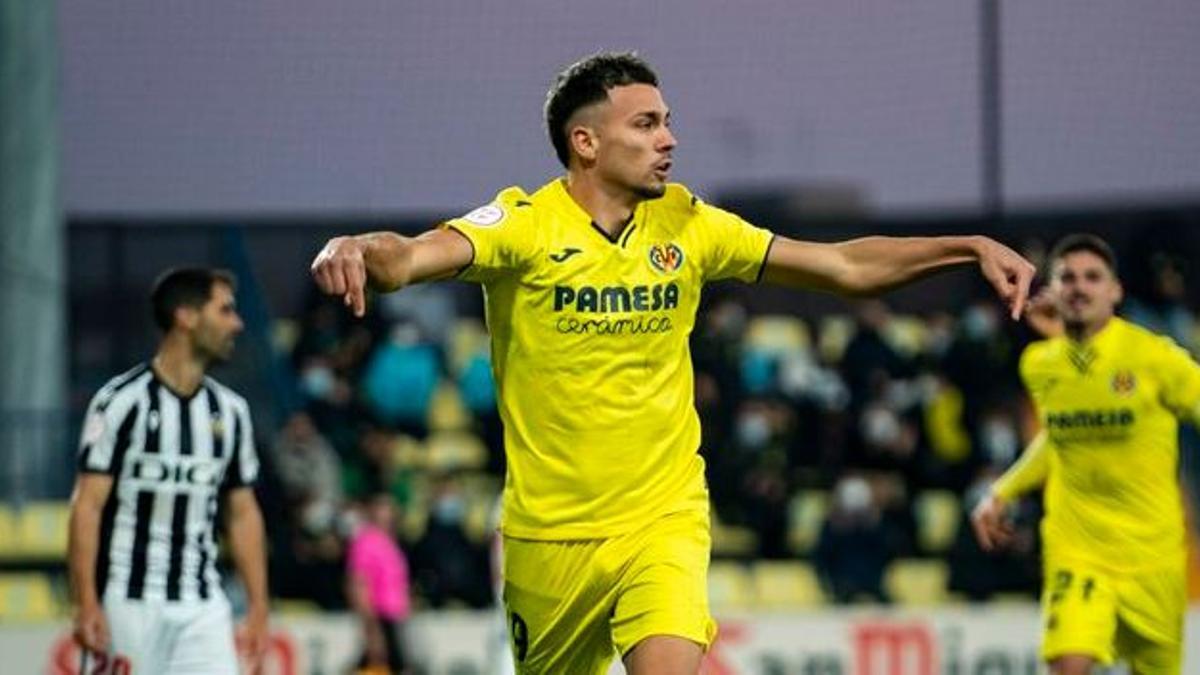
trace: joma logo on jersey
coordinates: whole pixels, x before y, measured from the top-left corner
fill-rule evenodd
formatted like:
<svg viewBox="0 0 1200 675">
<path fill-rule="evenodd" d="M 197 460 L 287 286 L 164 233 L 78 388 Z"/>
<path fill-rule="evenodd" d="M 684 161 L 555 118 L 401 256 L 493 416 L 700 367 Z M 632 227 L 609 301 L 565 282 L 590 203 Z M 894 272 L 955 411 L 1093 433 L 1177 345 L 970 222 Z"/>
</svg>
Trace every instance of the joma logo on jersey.
<svg viewBox="0 0 1200 675">
<path fill-rule="evenodd" d="M 131 467 L 131 478 L 157 482 L 166 482 L 199 486 L 216 486 L 219 479 L 219 466 L 210 462 L 186 464 L 177 464 L 168 462 L 156 457 L 148 456 L 143 456 L 134 461 Z"/>
<path fill-rule="evenodd" d="M 671 273 L 677 271 L 681 266 L 683 262 L 684 256 L 682 249 L 674 243 L 652 245 L 649 250 L 649 260 L 652 266 L 661 273 Z"/>
<path fill-rule="evenodd" d="M 585 286 L 574 288 L 566 286 L 554 286 L 554 311 L 561 311 L 565 308 L 571 308 L 580 313 L 601 313 L 643 311 L 655 311 L 676 308 L 679 301 L 679 289 L 677 283 L 671 282 L 666 284 L 642 285 L 632 287 L 614 286 L 601 287 Z"/>
</svg>

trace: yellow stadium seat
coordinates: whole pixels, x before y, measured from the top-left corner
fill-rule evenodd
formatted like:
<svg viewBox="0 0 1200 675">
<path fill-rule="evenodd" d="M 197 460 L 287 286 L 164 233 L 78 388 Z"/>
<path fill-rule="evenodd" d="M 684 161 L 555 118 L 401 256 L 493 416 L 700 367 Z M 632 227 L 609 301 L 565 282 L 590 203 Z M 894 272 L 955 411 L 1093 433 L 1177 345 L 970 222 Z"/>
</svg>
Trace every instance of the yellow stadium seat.
<svg viewBox="0 0 1200 675">
<path fill-rule="evenodd" d="M 424 469 L 428 462 L 428 454 L 425 445 L 416 438 L 399 433 L 394 439 L 392 446 L 393 459 L 397 468 L 404 469 Z"/>
<path fill-rule="evenodd" d="M 912 559 L 900 559 L 892 562 L 885 572 L 884 587 L 895 604 L 905 606 L 933 606 L 946 603 L 950 598 L 947 587 L 949 575 L 949 569 L 946 563 L 940 560 Z"/>
<path fill-rule="evenodd" d="M 926 337 L 928 330 L 926 322 L 917 316 L 895 315 L 885 325 L 883 338 L 891 347 L 906 357 L 913 357 L 921 352 L 926 342 Z"/>
<path fill-rule="evenodd" d="M 753 578 L 758 608 L 777 610 L 788 610 L 818 607 L 825 604 L 826 599 L 817 574 L 811 565 L 798 561 L 760 561 L 753 566 Z"/>
<path fill-rule="evenodd" d="M 17 539 L 19 543 L 21 556 L 29 558 L 49 558 L 60 559 L 65 557 L 68 533 L 69 503 L 65 501 L 47 501 L 43 502 L 29 502 L 20 509 L 17 515 Z"/>
<path fill-rule="evenodd" d="M 710 564 L 708 576 L 708 585 L 710 605 L 714 612 L 741 610 L 752 608 L 755 600 L 754 587 L 750 574 L 743 564 L 729 561 L 714 561 Z"/>
<path fill-rule="evenodd" d="M 449 337 L 448 359 L 453 373 L 460 373 L 471 358 L 481 351 L 489 350 L 488 334 L 482 321 L 472 318 L 463 318 L 455 322 Z"/>
<path fill-rule="evenodd" d="M 846 315 L 829 315 L 822 319 L 819 327 L 817 349 L 820 358 L 823 363 L 836 363 L 840 362 L 846 349 L 856 330 L 854 318 Z"/>
<path fill-rule="evenodd" d="M 479 469 L 487 464 L 487 448 L 477 436 L 467 431 L 437 431 L 428 437 L 425 444 L 428 452 L 428 467 L 436 471 L 445 471 L 459 469 Z"/>
<path fill-rule="evenodd" d="M 785 315 L 764 315 L 752 318 L 748 323 L 744 342 L 746 348 L 777 355 L 782 355 L 807 352 L 810 348 L 811 341 L 808 329 L 805 323 L 797 317 Z"/>
<path fill-rule="evenodd" d="M 470 417 L 463 402 L 458 388 L 451 382 L 444 380 L 438 385 L 431 400 L 427 420 L 429 429 L 437 431 L 460 430 L 468 428 L 471 423 Z"/>
<path fill-rule="evenodd" d="M 815 548 L 828 511 L 829 497 L 827 491 L 813 490 L 803 490 L 792 498 L 789 504 L 787 541 L 790 550 L 799 555 L 806 555 Z"/>
<path fill-rule="evenodd" d="M 960 503 L 956 494 L 946 490 L 927 490 L 917 495 L 914 504 L 914 512 L 917 528 L 918 545 L 927 553 L 942 553 L 948 551 L 954 543 L 961 520 Z"/>
<path fill-rule="evenodd" d="M 320 615 L 322 611 L 318 604 L 310 600 L 294 599 L 277 599 L 271 601 L 271 607 L 274 614 L 292 617 L 314 617 Z"/>
<path fill-rule="evenodd" d="M 5 504 L 0 504 L 0 559 L 10 559 L 19 556 L 20 550 L 17 535 L 16 517 L 12 510 Z"/>
<path fill-rule="evenodd" d="M 722 522 L 715 508 L 711 508 L 711 525 L 712 549 L 715 555 L 732 557 L 747 556 L 752 554 L 757 550 L 758 544 L 757 534 L 749 528 L 735 525 L 730 525 Z"/>
<path fill-rule="evenodd" d="M 4 621 L 39 621 L 55 618 L 61 615 L 60 604 L 57 600 L 48 577 L 42 574 L 20 573 L 18 574 L 0 574 L 0 617 Z"/>
</svg>

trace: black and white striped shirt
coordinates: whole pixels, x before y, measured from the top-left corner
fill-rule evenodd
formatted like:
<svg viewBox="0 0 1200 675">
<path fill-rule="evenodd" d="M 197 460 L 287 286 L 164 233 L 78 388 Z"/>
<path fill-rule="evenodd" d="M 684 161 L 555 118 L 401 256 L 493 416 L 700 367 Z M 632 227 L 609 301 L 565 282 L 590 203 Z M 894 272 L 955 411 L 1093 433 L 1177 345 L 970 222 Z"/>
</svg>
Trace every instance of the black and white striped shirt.
<svg viewBox="0 0 1200 675">
<path fill-rule="evenodd" d="M 79 471 L 113 475 L 114 485 L 102 513 L 96 580 L 99 596 L 143 600 L 198 601 L 221 594 L 215 563 L 217 553 L 214 526 L 220 492 L 227 488 L 250 485 L 257 478 L 258 464 L 248 406 L 244 398 L 207 376 L 196 393 L 187 398 L 171 391 L 145 362 L 108 382 L 93 398 L 84 421 L 78 460 Z"/>
</svg>

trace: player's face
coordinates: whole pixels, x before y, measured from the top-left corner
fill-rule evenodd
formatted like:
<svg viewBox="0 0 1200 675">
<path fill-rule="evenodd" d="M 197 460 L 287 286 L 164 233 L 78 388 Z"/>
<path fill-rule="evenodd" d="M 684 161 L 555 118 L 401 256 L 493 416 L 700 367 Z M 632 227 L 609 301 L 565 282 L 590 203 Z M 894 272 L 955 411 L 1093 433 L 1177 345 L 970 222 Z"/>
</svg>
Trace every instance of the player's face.
<svg viewBox="0 0 1200 675">
<path fill-rule="evenodd" d="M 665 191 L 672 163 L 671 154 L 677 143 L 670 129 L 670 113 L 657 87 L 644 84 L 632 84 L 613 88 L 608 91 L 609 102 L 599 106 L 599 121 L 597 128 L 596 167 L 599 173 L 607 182 L 628 190 L 645 199 L 661 197 Z"/>
<path fill-rule="evenodd" d="M 214 284 L 209 301 L 202 307 L 194 334 L 194 341 L 197 351 L 212 360 L 226 361 L 232 356 L 236 336 L 243 330 L 243 323 L 237 312 L 232 289 L 227 285 L 219 282 Z"/>
<path fill-rule="evenodd" d="M 1115 275 L 1102 258 L 1088 251 L 1078 251 L 1067 254 L 1053 264 L 1052 271 L 1052 289 L 1056 297 L 1059 311 L 1065 323 L 1071 326 L 1097 327 L 1112 317 L 1122 297 L 1122 288 Z"/>
</svg>

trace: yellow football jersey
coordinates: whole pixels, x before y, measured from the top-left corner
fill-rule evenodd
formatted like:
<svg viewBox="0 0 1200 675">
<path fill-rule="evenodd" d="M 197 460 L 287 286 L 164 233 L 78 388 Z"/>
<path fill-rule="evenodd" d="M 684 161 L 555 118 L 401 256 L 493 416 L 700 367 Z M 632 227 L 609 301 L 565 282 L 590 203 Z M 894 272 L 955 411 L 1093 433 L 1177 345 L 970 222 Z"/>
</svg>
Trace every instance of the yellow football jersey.
<svg viewBox="0 0 1200 675">
<path fill-rule="evenodd" d="M 442 225 L 462 233 L 474 246 L 474 259 L 459 278 L 482 282 L 508 460 L 501 529 L 509 537 L 544 540 L 601 538 L 629 532 L 661 514 L 708 507 L 703 460 L 698 454 L 701 427 L 693 402 L 693 375 L 688 342 L 705 282 L 726 278 L 754 281 L 760 276 L 772 234 L 705 203 L 677 184 L 669 185 L 663 198 L 642 202 L 617 238 L 609 238 L 573 199 L 559 178 L 530 195 L 515 187 L 501 191 L 493 202 Z"/>
<path fill-rule="evenodd" d="M 1131 571 L 1176 564 L 1184 552 L 1183 510 L 1178 482 L 1178 419 L 1200 420 L 1200 367 L 1175 342 L 1115 317 L 1098 334 L 1083 344 L 1061 337 L 1031 344 L 1021 358 L 1020 373 L 1033 399 L 1045 434 L 1048 464 L 1044 496 L 1046 511 L 1042 529 L 1047 558 L 1062 556 L 1080 558 L 1116 571 Z"/>
</svg>

